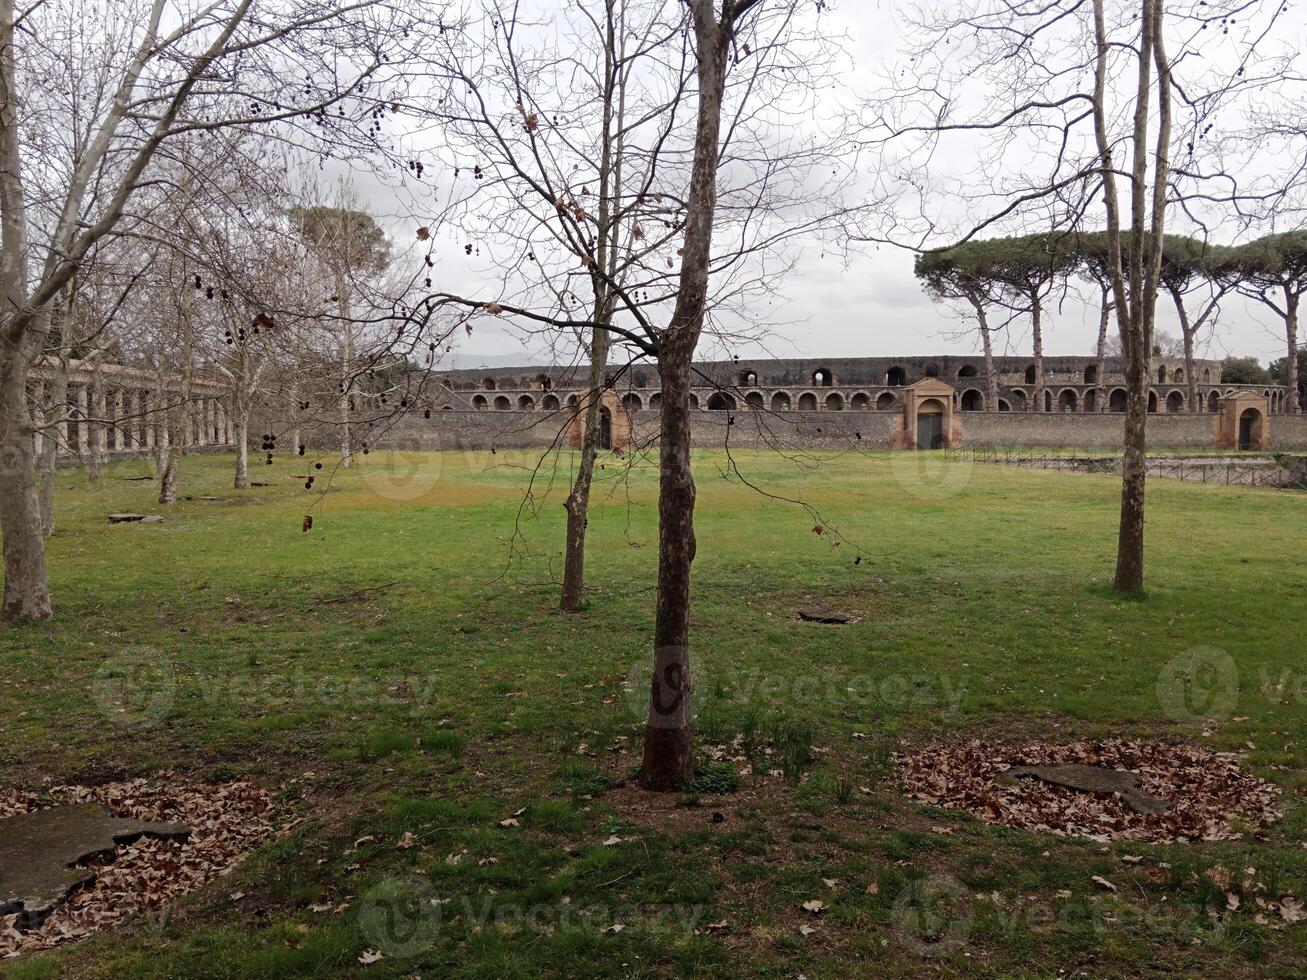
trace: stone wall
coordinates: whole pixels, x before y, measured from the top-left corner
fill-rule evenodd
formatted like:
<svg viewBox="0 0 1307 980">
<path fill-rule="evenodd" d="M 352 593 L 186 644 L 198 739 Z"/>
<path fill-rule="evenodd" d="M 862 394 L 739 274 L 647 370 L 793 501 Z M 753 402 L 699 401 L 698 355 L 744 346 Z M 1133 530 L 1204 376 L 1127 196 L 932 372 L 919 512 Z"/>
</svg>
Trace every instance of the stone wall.
<svg viewBox="0 0 1307 980">
<path fill-rule="evenodd" d="M 728 443 L 737 448 L 890 449 L 902 424 L 901 412 L 797 412 L 773 413 L 703 411 L 694 413 L 692 441 L 696 448 L 721 448 Z M 355 444 L 422 451 L 539 448 L 561 443 L 570 412 L 476 412 L 451 410 L 432 413 L 428 419 L 419 411 L 369 426 L 360 424 L 353 426 Z M 960 413 L 963 446 L 1117 448 L 1122 444 L 1122 414 Z M 1149 445 L 1158 449 L 1204 449 L 1213 447 L 1216 415 L 1154 415 L 1148 419 Z M 1271 416 L 1269 449 L 1307 449 L 1307 417 Z M 339 445 L 339 431 L 333 424 L 321 423 L 304 427 L 304 442 L 311 450 L 329 451 Z M 658 435 L 658 412 L 631 412 L 633 445 L 653 445 Z M 268 427 L 255 424 L 251 432 L 282 431 L 284 424 Z"/>
</svg>

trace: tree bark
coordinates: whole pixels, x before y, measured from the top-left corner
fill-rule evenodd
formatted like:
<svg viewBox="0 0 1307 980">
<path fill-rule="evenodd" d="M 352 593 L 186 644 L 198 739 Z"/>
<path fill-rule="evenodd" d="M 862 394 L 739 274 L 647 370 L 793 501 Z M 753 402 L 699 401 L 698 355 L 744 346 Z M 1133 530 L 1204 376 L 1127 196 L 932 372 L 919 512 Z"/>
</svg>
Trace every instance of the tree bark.
<svg viewBox="0 0 1307 980">
<path fill-rule="evenodd" d="M 1287 414 L 1300 414 L 1301 410 L 1300 397 L 1298 389 L 1298 324 L 1299 294 L 1286 285 L 1285 290 L 1286 301 L 1285 310 L 1286 314 L 1285 319 L 1287 347 L 1286 381 L 1287 389 Z"/>
<path fill-rule="evenodd" d="M 1035 390 L 1036 412 L 1045 412 L 1045 391 L 1042 334 L 1042 310 L 1038 287 L 1031 292 L 1032 333 L 1035 375 Z"/>
<path fill-rule="evenodd" d="M 1096 350 L 1097 387 L 1096 392 L 1096 411 L 1101 414 L 1108 410 L 1109 395 L 1106 380 L 1107 335 L 1112 309 L 1110 289 L 1103 287 L 1100 308 L 1100 316 Z"/>
<path fill-rule="evenodd" d="M 60 423 L 67 418 L 69 371 L 66 359 L 58 358 L 53 377 L 50 381 L 51 389 L 39 463 L 39 485 L 38 492 L 42 534 L 47 537 L 53 534 L 55 526 L 54 513 L 54 500 L 55 478 L 60 439 Z"/>
<path fill-rule="evenodd" d="M 564 572 L 560 608 L 565 612 L 580 611 L 584 596 L 585 541 L 588 522 L 588 507 L 601 426 L 601 406 L 610 340 L 608 331 L 596 328 L 593 333 L 581 457 L 576 478 L 565 504 L 567 519 Z"/>
<path fill-rule="evenodd" d="M 34 432 L 26 397 L 28 359 L 20 354 L 11 354 L 0 361 L 0 417 L 7 421 L 0 429 L 0 533 L 3 537 L 4 582 L 2 618 L 6 621 L 48 619 L 52 613 L 47 585 L 40 508 L 34 477 Z"/>
<path fill-rule="evenodd" d="M 99 482 L 103 475 L 108 443 L 107 400 L 102 376 L 97 365 L 94 371 L 91 384 L 91 414 L 95 420 L 92 424 L 91 455 L 87 478 L 93 483 Z"/>
<path fill-rule="evenodd" d="M 986 411 L 995 413 L 998 409 L 998 380 L 994 371 L 992 344 L 992 337 L 986 314 L 982 303 L 973 297 L 971 301 L 975 310 L 982 340 L 983 360 L 983 365 L 986 377 L 987 392 L 986 399 Z"/>
<path fill-rule="evenodd" d="M 728 52 L 737 6 L 730 3 L 718 22 L 712 0 L 690 0 L 696 35 L 698 98 L 694 156 L 687 202 L 681 273 L 675 308 L 661 339 L 658 352 L 662 391 L 660 437 L 659 539 L 659 583 L 655 615 L 653 663 L 640 783 L 645 789 L 671 791 L 693 780 L 691 690 L 689 627 L 691 570 L 696 548 L 694 529 L 695 486 L 690 459 L 690 370 L 707 303 L 722 106 Z"/>
<path fill-rule="evenodd" d="M 350 413 L 350 394 L 352 387 L 351 364 L 353 357 L 349 303 L 344 275 L 337 272 L 337 285 L 338 313 L 341 332 L 341 357 L 342 377 L 339 404 L 341 428 L 341 468 L 349 468 L 351 464 Z"/>
<path fill-rule="evenodd" d="M 1199 325 L 1190 320 L 1183 298 L 1183 294 L 1177 286 L 1168 284 L 1167 288 L 1172 297 L 1177 313 L 1181 329 L 1187 388 L 1187 410 L 1195 413 L 1198 409 L 1198 399 L 1194 352 L 1195 335 Z"/>
</svg>

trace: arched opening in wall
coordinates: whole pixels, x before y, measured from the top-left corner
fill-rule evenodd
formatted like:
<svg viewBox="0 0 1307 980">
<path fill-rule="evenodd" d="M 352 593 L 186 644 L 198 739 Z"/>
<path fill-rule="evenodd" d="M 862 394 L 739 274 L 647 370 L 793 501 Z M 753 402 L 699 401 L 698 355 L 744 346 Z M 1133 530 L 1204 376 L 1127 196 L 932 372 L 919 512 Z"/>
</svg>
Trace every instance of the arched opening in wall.
<svg viewBox="0 0 1307 980">
<path fill-rule="evenodd" d="M 1126 390 L 1121 388 L 1115 388 L 1110 392 L 1108 410 L 1114 413 L 1124 413 L 1127 409 L 1128 399 Z"/>
<path fill-rule="evenodd" d="M 812 384 L 816 387 L 828 387 L 832 384 L 833 376 L 829 369 L 823 367 L 815 370 L 812 375 Z"/>
<path fill-rule="evenodd" d="M 750 410 L 761 411 L 765 409 L 765 399 L 761 392 L 753 391 L 746 394 L 745 402 Z"/>
<path fill-rule="evenodd" d="M 1078 397 L 1076 392 L 1071 389 L 1065 389 L 1059 393 L 1058 400 L 1058 411 L 1065 413 L 1073 413 L 1077 411 L 1078 403 Z"/>
<path fill-rule="evenodd" d="M 789 411 L 791 408 L 791 400 L 789 394 L 785 392 L 777 392 L 772 396 L 771 403 L 771 411 Z"/>
<path fill-rule="evenodd" d="M 981 392 L 975 389 L 967 389 L 962 393 L 960 401 L 960 407 L 963 412 L 977 412 L 984 411 L 984 398 Z"/>
<path fill-rule="evenodd" d="M 1203 379 L 1205 383 L 1210 383 L 1212 379 L 1211 376 L 1211 370 L 1211 368 L 1204 369 Z"/>
<path fill-rule="evenodd" d="M 1182 413 L 1184 410 L 1184 397 L 1182 393 L 1177 391 L 1171 391 L 1166 398 L 1166 412 L 1172 414 Z"/>
<path fill-rule="evenodd" d="M 1084 371 L 1083 378 L 1085 384 L 1098 384 L 1098 369 L 1096 365 L 1088 365 Z"/>
<path fill-rule="evenodd" d="M 567 406 L 574 409 L 579 407 L 579 398 L 577 394 L 570 394 L 567 399 Z"/>
<path fill-rule="evenodd" d="M 855 411 L 865 412 L 870 410 L 870 400 L 867 394 L 862 392 L 858 392 L 853 395 L 850 401 L 850 408 Z"/>
<path fill-rule="evenodd" d="M 531 411 L 535 409 L 535 402 L 534 397 L 524 394 L 518 398 L 518 409 L 524 411 Z"/>
<path fill-rule="evenodd" d="M 926 367 L 925 372 L 925 376 L 929 378 L 936 378 L 939 376 L 940 372 L 939 366 L 935 364 L 931 364 Z"/>
<path fill-rule="evenodd" d="M 699 400 L 696 394 L 691 392 L 688 397 L 688 405 L 690 410 L 698 410 L 699 406 Z"/>
<path fill-rule="evenodd" d="M 548 411 L 557 411 L 560 407 L 559 399 L 554 394 L 547 394 L 542 400 L 541 405 L 543 410 Z"/>
<path fill-rule="evenodd" d="M 753 371 L 746 371 L 740 377 L 740 384 L 745 387 L 757 387 L 759 383 L 757 374 Z"/>
<path fill-rule="evenodd" d="M 934 450 L 944 448 L 945 439 L 944 434 L 945 405 L 936 398 L 928 398 L 921 402 L 917 410 L 917 433 L 916 448 Z"/>
<path fill-rule="evenodd" d="M 1212 413 L 1217 413 L 1220 409 L 1220 404 L 1221 400 L 1218 392 L 1214 390 L 1208 394 L 1207 401 L 1208 411 Z"/>
<path fill-rule="evenodd" d="M 477 394 L 472 399 L 472 405 L 475 411 L 486 411 L 488 407 L 487 399 L 483 395 Z"/>
<path fill-rule="evenodd" d="M 656 410 L 661 408 L 661 393 L 656 392 L 649 397 L 649 410 Z"/>
<path fill-rule="evenodd" d="M 1085 392 L 1084 399 L 1084 411 L 1087 413 L 1095 413 L 1099 410 L 1097 402 L 1098 394 L 1096 390 L 1091 389 Z"/>
<path fill-rule="evenodd" d="M 499 395 L 494 399 L 494 407 L 496 411 L 508 411 L 512 409 L 512 404 L 507 396 Z"/>
<path fill-rule="evenodd" d="M 1158 367 L 1157 376 L 1158 383 L 1166 383 L 1166 368 L 1164 364 Z"/>
<path fill-rule="evenodd" d="M 996 409 L 1000 412 L 1011 412 L 1011 406 L 1007 400 L 1000 397 L 997 403 L 998 408 Z"/>
<path fill-rule="evenodd" d="M 1239 449 L 1245 451 L 1257 449 L 1261 449 L 1263 444 L 1263 422 L 1261 412 L 1254 408 L 1249 408 L 1244 410 L 1239 419 Z"/>
<path fill-rule="evenodd" d="M 1016 412 L 1025 412 L 1027 409 L 1027 396 L 1025 391 L 1021 389 L 1013 389 L 1010 394 L 1012 410 Z"/>
<path fill-rule="evenodd" d="M 1044 409 L 1045 413 L 1051 413 L 1053 408 L 1052 394 L 1050 390 L 1045 389 L 1043 398 L 1044 404 Z"/>
<path fill-rule="evenodd" d="M 902 367 L 896 366 L 889 368 L 886 374 L 886 385 L 890 387 L 903 387 L 906 383 L 906 372 Z"/>
<path fill-rule="evenodd" d="M 1033 364 L 1028 366 L 1025 372 L 1025 384 L 1032 385 L 1036 383 L 1036 369 Z"/>
<path fill-rule="evenodd" d="M 539 388 L 544 391 L 549 391 L 552 387 L 552 379 L 547 375 L 542 373 L 536 376 L 536 383 Z"/>
<path fill-rule="evenodd" d="M 610 410 L 607 406 L 600 406 L 600 430 L 599 435 L 598 448 L 602 450 L 611 450 L 613 445 L 612 435 L 613 431 L 613 425 L 612 414 Z"/>
<path fill-rule="evenodd" d="M 1173 382 L 1178 384 L 1180 383 L 1184 383 L 1185 379 L 1185 374 L 1183 368 L 1176 368 L 1173 373 Z"/>
<path fill-rule="evenodd" d="M 634 386 L 637 388 L 642 389 L 646 388 L 648 384 L 648 376 L 643 372 L 635 372 L 633 379 Z"/>
<path fill-rule="evenodd" d="M 889 392 L 882 392 L 877 397 L 875 404 L 876 410 L 881 411 L 888 411 L 893 409 L 896 403 L 895 396 Z"/>
<path fill-rule="evenodd" d="M 800 397 L 798 403 L 798 410 L 806 412 L 814 412 L 818 410 L 818 405 L 816 395 L 810 392 L 805 392 Z"/>
<path fill-rule="evenodd" d="M 482 390 L 491 391 L 496 390 L 496 384 L 495 379 L 491 377 L 488 377 L 483 379 L 481 386 Z"/>
<path fill-rule="evenodd" d="M 1150 413 L 1156 413 L 1158 409 L 1158 397 L 1155 391 L 1150 390 L 1148 395 L 1147 410 Z"/>
<path fill-rule="evenodd" d="M 736 409 L 736 403 L 732 396 L 723 392 L 715 392 L 708 397 L 707 408 L 710 411 L 727 411 Z"/>
<path fill-rule="evenodd" d="M 634 412 L 643 410 L 643 403 L 641 398 L 638 394 L 632 393 L 628 393 L 622 397 L 621 402 L 622 408 L 628 412 Z"/>
<path fill-rule="evenodd" d="M 957 377 L 961 378 L 968 377 L 976 377 L 978 374 L 977 368 L 973 365 L 964 365 L 957 371 Z"/>
<path fill-rule="evenodd" d="M 832 392 L 825 400 L 825 409 L 832 412 L 844 410 L 844 398 L 837 392 Z"/>
</svg>

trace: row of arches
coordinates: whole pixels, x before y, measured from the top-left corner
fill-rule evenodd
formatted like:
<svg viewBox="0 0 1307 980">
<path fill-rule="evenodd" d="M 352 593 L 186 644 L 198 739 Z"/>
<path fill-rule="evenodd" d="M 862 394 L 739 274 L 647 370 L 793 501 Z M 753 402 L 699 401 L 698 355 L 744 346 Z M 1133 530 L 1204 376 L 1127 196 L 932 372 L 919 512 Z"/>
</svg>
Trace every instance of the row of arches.
<svg viewBox="0 0 1307 980">
<path fill-rule="evenodd" d="M 796 410 L 801 412 L 832 411 L 888 411 L 896 409 L 901 403 L 894 393 L 882 391 L 873 398 L 870 393 L 860 391 L 847 398 L 840 392 L 830 392 L 823 397 L 815 391 L 801 391 L 796 400 L 788 391 L 776 391 L 768 397 L 761 391 L 749 391 L 743 398 L 744 406 L 751 410 L 781 412 Z M 471 400 L 473 409 L 479 411 L 536 411 L 557 411 L 564 405 L 557 394 L 547 393 L 537 401 L 532 394 L 521 394 L 514 400 L 504 393 L 493 397 L 478 393 Z M 1055 393 L 1052 388 L 1044 390 L 1044 411 L 1048 413 L 1094 413 L 1098 411 L 1098 392 L 1092 389 L 1081 394 L 1071 387 Z M 1172 391 L 1162 398 L 1156 390 L 1150 390 L 1148 404 L 1149 413 L 1181 414 L 1187 410 L 1187 397 L 1182 391 Z M 645 397 L 632 390 L 621 397 L 621 407 L 628 412 L 659 409 L 662 394 L 655 392 Z M 987 402 L 985 394 L 977 388 L 968 388 L 959 393 L 957 405 L 964 412 L 985 412 Z M 998 399 L 997 412 L 1027 411 L 1027 393 L 1020 389 L 1012 389 Z M 717 391 L 708 396 L 705 406 L 708 411 L 733 411 L 739 407 L 739 401 L 732 393 Z M 1127 405 L 1127 392 L 1118 386 L 1109 391 L 1107 412 L 1125 413 Z M 1198 410 L 1216 414 L 1220 409 L 1221 393 L 1213 390 L 1199 400 Z M 699 410 L 700 400 L 693 392 L 690 396 L 690 409 Z M 569 408 L 579 405 L 578 395 L 572 394 L 565 400 Z M 1272 412 L 1278 403 L 1272 393 Z"/>
</svg>

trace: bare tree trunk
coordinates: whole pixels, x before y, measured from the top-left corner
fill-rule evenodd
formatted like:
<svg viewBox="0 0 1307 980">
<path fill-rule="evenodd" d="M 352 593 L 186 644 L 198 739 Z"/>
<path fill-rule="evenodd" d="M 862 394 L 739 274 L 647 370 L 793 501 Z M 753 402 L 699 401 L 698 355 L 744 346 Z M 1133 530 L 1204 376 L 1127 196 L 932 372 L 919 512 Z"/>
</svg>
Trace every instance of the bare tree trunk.
<svg viewBox="0 0 1307 980">
<path fill-rule="evenodd" d="M 50 381 L 51 393 L 45 419 L 45 427 L 39 463 L 39 486 L 38 491 L 42 534 L 47 537 L 54 533 L 54 501 L 55 479 L 60 439 L 60 423 L 67 418 L 69 371 L 66 359 L 59 357 L 54 374 Z"/>
<path fill-rule="evenodd" d="M 994 371 L 992 344 L 992 333 L 988 323 L 987 317 L 982 303 L 973 298 L 972 303 L 976 313 L 982 341 L 983 357 L 983 363 L 987 386 L 986 410 L 990 412 L 996 412 L 998 408 L 998 380 Z"/>
<path fill-rule="evenodd" d="M 94 370 L 91 385 L 91 416 L 98 421 L 92 422 L 91 450 L 88 477 L 91 482 L 98 482 L 102 479 L 107 451 L 108 425 L 107 420 L 107 404 L 102 375 L 98 366 Z"/>
<path fill-rule="evenodd" d="M 1285 308 L 1285 318 L 1287 349 L 1286 381 L 1287 389 L 1287 414 L 1300 414 L 1301 410 L 1300 397 L 1298 389 L 1298 322 L 1299 294 L 1286 285 L 1285 290 L 1286 303 Z"/>
<path fill-rule="evenodd" d="M 1038 288 L 1031 292 L 1032 333 L 1035 375 L 1035 390 L 1036 412 L 1045 412 L 1045 391 L 1042 334 L 1042 310 Z"/>
<path fill-rule="evenodd" d="M 34 432 L 26 397 L 27 358 L 15 351 L 4 357 L 0 373 L 0 417 L 6 421 L 0 428 L 0 460 L 3 464 L 0 482 L 0 534 L 3 538 L 4 585 L 2 618 L 6 621 L 49 619 L 51 612 L 46 576 L 40 507 L 34 479 Z"/>
<path fill-rule="evenodd" d="M 237 413 L 235 440 L 236 444 L 236 453 L 234 483 L 234 489 L 248 489 L 250 485 L 248 473 L 248 448 L 249 414 L 248 410 L 238 406 Z"/>
<path fill-rule="evenodd" d="M 160 486 L 158 500 L 159 504 L 172 504 L 176 502 L 176 457 L 172 445 L 172 435 L 174 411 L 170 409 L 160 420 L 159 430 L 156 442 L 159 456 L 158 471 Z"/>
<path fill-rule="evenodd" d="M 1167 289 L 1171 296 L 1176 309 L 1181 328 L 1187 389 L 1188 412 L 1198 411 L 1198 394 L 1194 354 L 1195 335 L 1199 325 L 1191 321 L 1186 308 L 1181 290 L 1176 285 L 1168 285 Z"/>
<path fill-rule="evenodd" d="M 342 332 L 341 341 L 341 358 L 342 378 L 339 403 L 341 430 L 341 468 L 349 468 L 351 463 L 350 414 L 350 396 L 352 387 L 351 366 L 353 355 L 349 303 L 343 274 L 337 272 L 337 293 L 340 328 Z"/>
<path fill-rule="evenodd" d="M 640 784 L 648 789 L 666 791 L 686 784 L 694 777 L 690 698 L 692 687 L 689 656 L 690 573 L 696 549 L 694 527 L 695 485 L 690 462 L 690 371 L 706 308 L 716 196 L 715 178 L 720 152 L 720 127 L 728 48 L 738 7 L 732 3 L 718 23 L 712 0 L 690 0 L 696 35 L 698 99 L 694 157 L 687 200 L 681 273 L 675 309 L 658 347 L 662 390 L 660 443 L 659 546 L 659 582 L 655 614 L 653 664 Z"/>
<path fill-rule="evenodd" d="M 581 607 L 584 596 L 585 541 L 588 522 L 588 507 L 601 426 L 601 406 L 610 340 L 608 331 L 597 328 L 593 331 L 581 457 L 576 478 L 565 504 L 567 519 L 564 570 L 560 607 L 564 612 L 577 612 Z M 604 316 L 603 302 L 596 304 L 596 322 Z"/>
<path fill-rule="evenodd" d="M 1102 292 L 1096 351 L 1097 386 L 1096 391 L 1096 411 L 1102 413 L 1107 411 L 1109 399 L 1106 378 L 1107 334 L 1112 310 L 1110 287 L 1104 286 Z"/>
<path fill-rule="evenodd" d="M 292 454 L 298 455 L 302 446 L 301 403 L 298 372 L 298 368 L 292 365 L 289 397 L 291 413 L 290 447 Z"/>
</svg>

